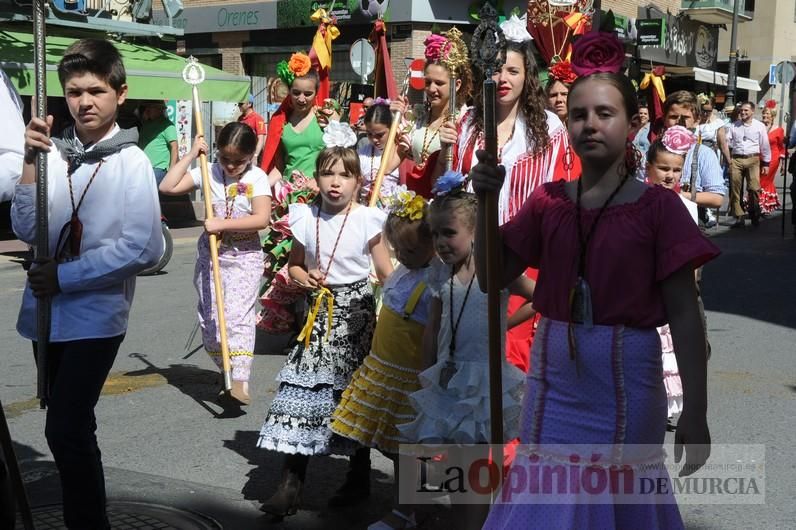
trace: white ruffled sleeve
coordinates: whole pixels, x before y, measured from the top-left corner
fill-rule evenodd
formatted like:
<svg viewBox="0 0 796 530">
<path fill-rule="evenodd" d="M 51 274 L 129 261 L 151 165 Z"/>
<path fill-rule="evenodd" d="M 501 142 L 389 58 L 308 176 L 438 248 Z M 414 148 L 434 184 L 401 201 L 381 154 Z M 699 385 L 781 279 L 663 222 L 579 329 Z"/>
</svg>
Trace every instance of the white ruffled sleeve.
<svg viewBox="0 0 796 530">
<path fill-rule="evenodd" d="M 308 242 L 307 229 L 307 224 L 312 215 L 311 207 L 306 204 L 295 203 L 297 204 L 290 204 L 288 214 L 289 225 L 294 239 L 304 246 L 306 248 Z"/>
</svg>

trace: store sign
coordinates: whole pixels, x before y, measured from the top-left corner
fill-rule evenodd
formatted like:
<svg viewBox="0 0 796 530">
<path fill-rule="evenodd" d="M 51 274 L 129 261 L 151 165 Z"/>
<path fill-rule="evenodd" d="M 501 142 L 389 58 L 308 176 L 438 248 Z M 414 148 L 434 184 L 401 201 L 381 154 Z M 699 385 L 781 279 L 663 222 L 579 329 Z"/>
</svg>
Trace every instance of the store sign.
<svg viewBox="0 0 796 530">
<path fill-rule="evenodd" d="M 665 28 L 663 33 L 664 41 L 660 46 L 649 45 L 639 47 L 639 55 L 642 60 L 677 66 L 697 67 L 712 70 L 716 70 L 718 46 L 718 27 L 711 25 L 706 25 L 685 17 L 677 17 L 663 13 L 654 8 L 646 7 L 639 7 L 637 22 L 652 19 L 663 19 Z"/>
<path fill-rule="evenodd" d="M 273 2 L 276 6 L 277 14 L 275 18 L 278 28 L 293 28 L 314 25 L 310 20 L 310 16 L 318 9 L 322 8 L 337 19 L 338 25 L 353 24 L 370 24 L 379 16 L 389 21 L 389 14 L 390 0 L 359 0 L 355 1 L 345 0 L 279 0 Z"/>
<path fill-rule="evenodd" d="M 636 21 L 637 33 L 637 44 L 640 46 L 655 46 L 660 47 L 665 45 L 665 24 L 663 19 L 644 19 Z"/>
<path fill-rule="evenodd" d="M 174 28 L 183 29 L 186 34 L 272 29 L 276 27 L 276 2 L 256 2 L 258 3 L 235 4 L 227 3 L 215 6 L 185 8 L 178 17 L 173 19 Z M 153 23 L 157 25 L 168 25 L 168 19 L 165 13 L 161 11 L 154 11 L 153 16 Z"/>
</svg>

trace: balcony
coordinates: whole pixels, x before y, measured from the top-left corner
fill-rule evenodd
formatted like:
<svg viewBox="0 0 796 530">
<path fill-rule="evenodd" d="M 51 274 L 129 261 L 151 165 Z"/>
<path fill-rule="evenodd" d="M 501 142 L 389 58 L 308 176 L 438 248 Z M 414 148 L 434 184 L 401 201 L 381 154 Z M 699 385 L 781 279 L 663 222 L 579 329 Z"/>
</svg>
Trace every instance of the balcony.
<svg viewBox="0 0 796 530">
<path fill-rule="evenodd" d="M 731 24 L 733 16 L 734 0 L 681 0 L 681 13 L 687 14 L 690 18 L 708 24 Z M 754 0 L 739 0 L 738 23 L 752 21 L 754 14 Z"/>
</svg>

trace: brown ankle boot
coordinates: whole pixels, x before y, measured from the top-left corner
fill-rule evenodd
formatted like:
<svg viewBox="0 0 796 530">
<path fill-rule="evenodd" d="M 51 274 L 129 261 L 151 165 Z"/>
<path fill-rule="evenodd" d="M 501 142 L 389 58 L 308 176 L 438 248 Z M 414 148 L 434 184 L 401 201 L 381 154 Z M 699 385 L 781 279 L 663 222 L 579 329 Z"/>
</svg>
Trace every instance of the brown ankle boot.
<svg viewBox="0 0 796 530">
<path fill-rule="evenodd" d="M 284 461 L 282 479 L 275 493 L 267 500 L 262 505 L 261 510 L 265 512 L 278 517 L 282 517 L 295 514 L 301 503 L 301 496 L 303 484 L 306 474 L 309 457 L 304 455 L 295 454 L 286 456 Z"/>
<path fill-rule="evenodd" d="M 303 482 L 297 473 L 286 470 L 283 473 L 282 480 L 274 494 L 262 504 L 261 510 L 274 516 L 283 517 L 296 514 L 301 502 L 301 494 Z"/>
</svg>

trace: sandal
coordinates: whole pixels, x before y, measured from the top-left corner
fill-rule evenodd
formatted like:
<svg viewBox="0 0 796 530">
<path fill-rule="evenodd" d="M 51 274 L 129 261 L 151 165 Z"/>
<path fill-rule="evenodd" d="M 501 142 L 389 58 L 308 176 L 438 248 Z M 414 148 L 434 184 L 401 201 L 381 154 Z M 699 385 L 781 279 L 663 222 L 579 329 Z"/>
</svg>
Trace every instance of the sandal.
<svg viewBox="0 0 796 530">
<path fill-rule="evenodd" d="M 383 519 L 368 526 L 366 530 L 391 530 L 412 529 L 417 528 L 417 525 L 414 512 L 408 516 L 402 512 L 394 508 L 385 518 L 392 514 L 402 521 L 402 526 L 399 527 L 388 524 Z"/>
</svg>

